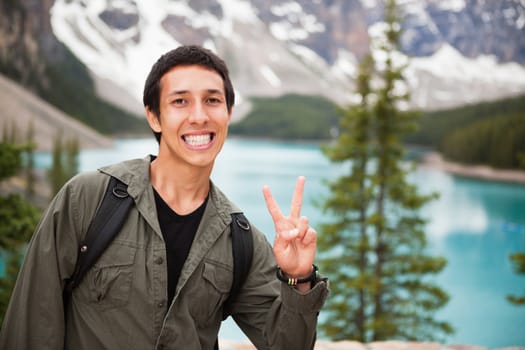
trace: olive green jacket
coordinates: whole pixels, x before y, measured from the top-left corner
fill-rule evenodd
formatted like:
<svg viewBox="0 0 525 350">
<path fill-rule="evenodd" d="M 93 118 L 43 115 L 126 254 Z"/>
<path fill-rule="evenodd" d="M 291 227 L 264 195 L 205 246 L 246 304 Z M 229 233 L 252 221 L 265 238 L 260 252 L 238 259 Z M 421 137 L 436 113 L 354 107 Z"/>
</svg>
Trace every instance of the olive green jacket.
<svg viewBox="0 0 525 350">
<path fill-rule="evenodd" d="M 183 267 L 172 304 L 167 306 L 166 250 L 158 222 L 153 191 L 149 179 L 150 156 L 143 159 L 132 160 L 91 172 L 78 175 L 68 182 L 53 200 L 44 215 L 29 245 L 0 333 L 0 349 L 26 350 L 67 349 L 79 350 L 108 349 L 213 349 L 222 318 L 222 306 L 229 293 L 232 281 L 233 262 L 229 230 L 232 212 L 237 208 L 212 184 L 208 202 L 188 257 Z M 312 349 L 315 343 L 317 316 L 328 294 L 327 281 L 321 281 L 308 293 L 304 295 L 276 279 L 272 249 L 262 233 L 254 228 L 254 244 L 253 263 L 245 283 L 232 307 L 232 317 L 258 349 Z M 128 191 L 135 203 L 120 233 L 73 292 L 70 304 L 64 308 L 62 293 L 65 282 L 73 273 L 79 245 L 103 195 L 109 179 L 106 174 L 113 175 L 128 185 Z"/>
</svg>

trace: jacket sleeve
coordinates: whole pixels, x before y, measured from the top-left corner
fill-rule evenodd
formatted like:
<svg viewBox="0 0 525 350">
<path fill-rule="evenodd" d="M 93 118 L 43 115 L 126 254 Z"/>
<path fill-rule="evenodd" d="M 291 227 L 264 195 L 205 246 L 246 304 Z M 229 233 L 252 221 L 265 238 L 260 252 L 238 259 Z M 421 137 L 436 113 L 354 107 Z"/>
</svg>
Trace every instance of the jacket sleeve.
<svg viewBox="0 0 525 350">
<path fill-rule="evenodd" d="M 263 234 L 254 229 L 254 253 L 252 266 L 246 281 L 237 299 L 232 306 L 232 316 L 238 325 L 258 349 L 270 349 L 305 350 L 314 348 L 316 338 L 317 320 L 318 315 L 328 295 L 328 285 L 326 279 L 322 279 L 306 294 L 301 293 L 293 287 L 279 281 L 275 275 L 275 262 L 271 246 Z"/>
<path fill-rule="evenodd" d="M 65 316 L 62 291 L 66 279 L 71 275 L 75 265 L 80 234 L 86 230 L 89 223 L 86 217 L 90 218 L 95 209 L 93 204 L 83 208 L 80 204 L 86 201 L 86 190 L 73 184 L 77 180 L 72 180 L 62 188 L 49 205 L 30 241 L 5 315 L 0 333 L 0 349 L 51 349 L 55 350 L 64 348 Z"/>
</svg>

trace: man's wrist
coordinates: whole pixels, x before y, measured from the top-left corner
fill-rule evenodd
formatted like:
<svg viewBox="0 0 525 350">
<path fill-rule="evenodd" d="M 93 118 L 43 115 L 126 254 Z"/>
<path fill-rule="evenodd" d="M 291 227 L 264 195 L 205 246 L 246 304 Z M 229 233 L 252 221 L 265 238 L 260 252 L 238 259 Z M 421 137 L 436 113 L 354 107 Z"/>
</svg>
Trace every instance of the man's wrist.
<svg viewBox="0 0 525 350">
<path fill-rule="evenodd" d="M 279 266 L 276 267 L 276 276 L 281 282 L 286 283 L 291 286 L 296 286 L 300 284 L 310 283 L 312 286 L 317 281 L 318 277 L 318 267 L 314 264 L 312 264 L 312 272 L 307 277 L 301 278 L 293 278 L 288 276 L 283 272 Z"/>
</svg>

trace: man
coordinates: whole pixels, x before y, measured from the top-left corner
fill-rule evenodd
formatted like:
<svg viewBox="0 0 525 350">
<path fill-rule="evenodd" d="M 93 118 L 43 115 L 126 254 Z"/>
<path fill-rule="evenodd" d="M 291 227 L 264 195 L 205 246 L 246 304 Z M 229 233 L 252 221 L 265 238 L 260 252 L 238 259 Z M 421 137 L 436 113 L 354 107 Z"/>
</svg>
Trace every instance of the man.
<svg viewBox="0 0 525 350">
<path fill-rule="evenodd" d="M 60 191 L 49 206 L 30 243 L 4 322 L 0 338 L 0 349 L 213 349 L 221 322 L 223 305 L 232 284 L 233 261 L 229 234 L 231 217 L 236 208 L 210 180 L 214 162 L 225 141 L 234 102 L 234 91 L 224 62 L 212 52 L 197 46 L 182 46 L 164 55 L 154 64 L 145 84 L 144 98 L 147 120 L 159 143 L 158 155 L 125 162 L 76 176 Z M 327 295 L 327 282 L 312 275 L 316 244 L 316 232 L 300 214 L 305 178 L 299 177 L 293 196 L 290 215 L 284 217 L 267 187 L 262 191 L 275 225 L 276 235 L 273 250 L 259 231 L 254 230 L 253 262 L 247 278 L 231 308 L 231 316 L 258 349 L 312 349 L 315 341 L 317 315 Z M 128 184 L 128 192 L 135 202 L 121 231 L 72 294 L 70 301 L 64 306 L 62 291 L 75 266 L 79 243 L 86 231 L 107 186 L 109 174 Z M 289 280 L 289 284 L 279 281 L 276 275 L 276 263 L 280 280 Z"/>
</svg>

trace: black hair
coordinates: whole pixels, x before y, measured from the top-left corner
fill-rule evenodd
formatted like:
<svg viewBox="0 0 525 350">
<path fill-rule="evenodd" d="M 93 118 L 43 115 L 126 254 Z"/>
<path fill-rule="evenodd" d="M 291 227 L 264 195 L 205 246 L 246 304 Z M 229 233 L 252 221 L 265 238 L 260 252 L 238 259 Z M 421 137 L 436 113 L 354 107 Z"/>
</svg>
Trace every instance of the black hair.
<svg viewBox="0 0 525 350">
<path fill-rule="evenodd" d="M 235 99 L 234 89 L 230 79 L 228 69 L 224 61 L 211 51 L 200 46 L 194 45 L 188 45 L 186 46 L 181 46 L 162 55 L 152 67 L 145 83 L 143 95 L 143 104 L 159 118 L 160 116 L 160 81 L 164 74 L 165 74 L 173 68 L 177 66 L 181 66 L 198 65 L 212 70 L 218 73 L 223 79 L 227 109 L 231 112 Z M 156 139 L 160 142 L 160 133 L 154 132 Z"/>
</svg>

